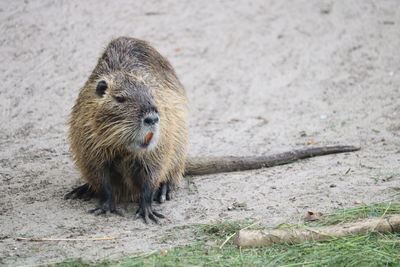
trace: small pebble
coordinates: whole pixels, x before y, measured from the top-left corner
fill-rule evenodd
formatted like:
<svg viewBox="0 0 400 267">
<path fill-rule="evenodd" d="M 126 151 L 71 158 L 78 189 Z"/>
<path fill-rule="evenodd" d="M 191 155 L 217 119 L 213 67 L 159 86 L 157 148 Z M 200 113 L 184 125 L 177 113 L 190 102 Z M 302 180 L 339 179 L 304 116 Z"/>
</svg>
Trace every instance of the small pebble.
<svg viewBox="0 0 400 267">
<path fill-rule="evenodd" d="M 320 10 L 320 13 L 326 15 L 330 14 L 331 10 L 330 8 L 324 8 Z"/>
</svg>

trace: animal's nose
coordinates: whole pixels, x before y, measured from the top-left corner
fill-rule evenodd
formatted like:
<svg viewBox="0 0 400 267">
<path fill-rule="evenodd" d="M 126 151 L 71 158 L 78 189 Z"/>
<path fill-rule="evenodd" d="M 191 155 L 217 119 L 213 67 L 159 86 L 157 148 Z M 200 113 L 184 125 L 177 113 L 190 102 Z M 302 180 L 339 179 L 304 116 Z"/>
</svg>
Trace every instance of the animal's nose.
<svg viewBox="0 0 400 267">
<path fill-rule="evenodd" d="M 155 113 L 149 113 L 151 114 L 147 114 L 143 119 L 143 123 L 146 125 L 153 125 L 159 122 L 159 115 Z"/>
</svg>

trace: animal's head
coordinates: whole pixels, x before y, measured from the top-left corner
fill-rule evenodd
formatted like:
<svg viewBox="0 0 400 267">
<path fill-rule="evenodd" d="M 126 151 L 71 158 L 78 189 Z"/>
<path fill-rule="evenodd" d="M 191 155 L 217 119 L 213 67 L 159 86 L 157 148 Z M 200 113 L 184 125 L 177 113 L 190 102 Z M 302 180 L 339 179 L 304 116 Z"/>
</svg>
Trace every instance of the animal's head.
<svg viewBox="0 0 400 267">
<path fill-rule="evenodd" d="M 160 116 L 150 88 L 147 87 L 144 82 L 130 74 L 125 72 L 117 72 L 110 75 L 106 75 L 95 80 L 92 87 L 96 108 L 95 121 L 98 136 L 101 136 L 103 146 L 115 145 L 124 146 L 131 151 L 147 151 L 153 149 L 158 143 L 160 128 Z"/>
</svg>

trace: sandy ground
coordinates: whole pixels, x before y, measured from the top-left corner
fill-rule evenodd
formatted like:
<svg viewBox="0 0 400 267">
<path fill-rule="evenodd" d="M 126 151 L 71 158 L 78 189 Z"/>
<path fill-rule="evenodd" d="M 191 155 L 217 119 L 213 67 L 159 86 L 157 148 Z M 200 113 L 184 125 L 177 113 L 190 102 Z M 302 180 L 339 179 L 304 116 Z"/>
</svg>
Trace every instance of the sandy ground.
<svg viewBox="0 0 400 267">
<path fill-rule="evenodd" d="M 163 238 L 173 227 L 197 223 L 210 223 L 221 220 L 260 219 L 264 225 L 272 226 L 284 222 L 297 222 L 308 210 L 326 212 L 338 208 L 383 201 L 399 201 L 400 131 L 400 11 L 398 0 L 312 1 L 307 0 L 285 1 L 200 1 L 53 1 L 2 1 L 0 5 L 0 70 L 2 83 L 0 94 L 0 265 L 20 265 L 59 261 L 66 258 L 77 257 L 92 260 L 125 255 L 190 242 L 190 235 L 176 239 Z M 159 225 L 146 225 L 141 221 L 131 219 L 136 206 L 129 207 L 124 216 L 94 216 L 85 212 L 97 203 L 63 199 L 63 194 L 80 183 L 80 176 L 73 164 L 66 139 L 68 115 L 80 88 L 85 82 L 102 50 L 111 39 L 123 35 L 146 39 L 171 61 L 186 88 L 191 104 L 190 129 L 190 156 L 225 155 L 264 155 L 307 146 L 307 141 L 312 139 L 317 145 L 340 144 L 360 145 L 362 150 L 355 153 L 325 156 L 274 168 L 189 178 L 181 186 L 174 200 L 155 208 L 169 217 Z M 85 238 L 115 236 L 115 241 L 55 242 L 34 242 L 16 241 L 16 237 Z M 227 210 L 234 202 L 245 203 L 245 207 Z"/>
</svg>

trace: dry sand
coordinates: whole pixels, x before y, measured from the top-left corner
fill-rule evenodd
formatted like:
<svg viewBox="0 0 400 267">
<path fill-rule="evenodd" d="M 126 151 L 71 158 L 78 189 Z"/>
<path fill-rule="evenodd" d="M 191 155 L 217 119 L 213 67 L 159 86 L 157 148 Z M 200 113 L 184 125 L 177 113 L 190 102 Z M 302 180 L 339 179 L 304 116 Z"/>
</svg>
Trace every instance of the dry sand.
<svg viewBox="0 0 400 267">
<path fill-rule="evenodd" d="M 81 257 L 87 260 L 115 257 L 190 242 L 191 236 L 165 241 L 162 237 L 173 227 L 197 223 L 210 223 L 221 220 L 260 219 L 264 225 L 272 226 L 284 222 L 297 222 L 308 210 L 326 212 L 339 208 L 384 201 L 399 201 L 400 160 L 400 10 L 398 1 L 347 0 L 313 1 L 306 0 L 286 1 L 154 1 L 71 1 L 37 0 L 13 1 L 1 0 L 0 5 L 0 45 L 2 85 L 0 91 L 0 265 L 19 265 L 52 262 L 74 257 Z M 66 139 L 68 115 L 80 88 L 85 82 L 102 50 L 111 39 L 123 35 L 146 39 L 171 61 L 186 88 L 191 104 L 190 130 L 190 156 L 225 155 L 263 155 L 304 147 L 310 139 L 318 145 L 339 144 L 361 145 L 362 150 L 354 153 L 324 156 L 274 168 L 189 178 L 181 186 L 175 199 L 155 208 L 168 216 L 159 226 L 131 219 L 136 206 L 128 207 L 124 217 L 91 215 L 85 211 L 94 206 L 96 201 L 63 200 L 63 195 L 81 182 L 79 174 L 73 164 Z M 16 237 L 87 238 L 85 237 L 115 236 L 115 241 L 55 242 L 36 242 L 16 241 Z M 245 203 L 246 208 L 228 209 L 234 202 Z"/>
</svg>

